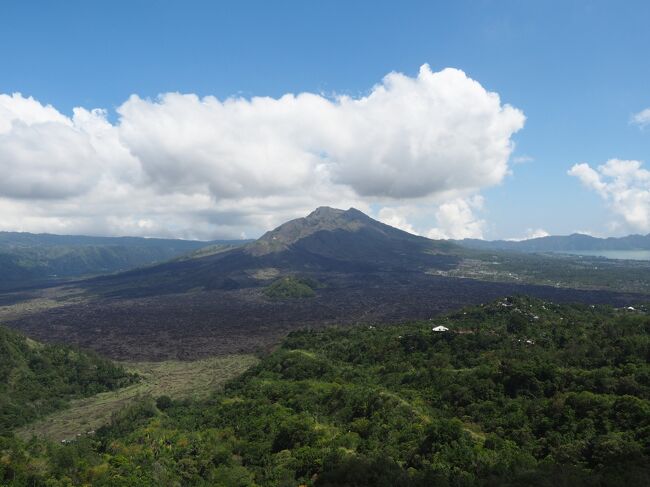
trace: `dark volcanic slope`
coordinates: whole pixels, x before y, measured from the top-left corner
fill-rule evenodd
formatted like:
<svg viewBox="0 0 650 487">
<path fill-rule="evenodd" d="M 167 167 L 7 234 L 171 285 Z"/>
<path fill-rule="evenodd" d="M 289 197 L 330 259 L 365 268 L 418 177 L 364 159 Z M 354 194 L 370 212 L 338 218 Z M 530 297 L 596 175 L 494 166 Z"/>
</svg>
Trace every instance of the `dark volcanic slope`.
<svg viewBox="0 0 650 487">
<path fill-rule="evenodd" d="M 316 327 L 338 324 L 403 322 L 434 317 L 440 313 L 514 294 L 525 294 L 560 302 L 604 303 L 622 306 L 638 303 L 639 296 L 597 291 L 580 291 L 549 287 L 494 283 L 413 273 L 409 274 L 377 273 L 364 275 L 331 275 L 315 298 L 279 301 L 267 299 L 260 288 L 225 290 L 146 297 L 134 299 L 106 299 L 86 304 L 75 304 L 32 315 L 8 324 L 35 338 L 43 340 L 78 344 L 117 359 L 146 359 L 159 360 L 171 358 L 190 359 L 211 355 L 254 351 L 277 343 L 286 333 L 297 328 Z"/>
<path fill-rule="evenodd" d="M 397 272 L 421 272 L 431 269 L 449 269 L 459 261 L 453 252 L 459 248 L 451 244 L 413 235 L 376 221 L 356 209 L 343 210 L 321 207 L 306 217 L 287 222 L 249 245 L 211 256 L 169 263 L 88 281 L 88 287 L 104 295 L 127 297 L 150 296 L 168 293 L 180 293 L 200 289 L 206 290 L 247 288 L 260 285 L 259 272 L 272 269 L 275 275 L 294 273 L 317 275 L 338 272 L 350 273 Z"/>
<path fill-rule="evenodd" d="M 90 300 L 24 316 L 10 324 L 39 339 L 80 344 L 115 358 L 136 359 L 194 358 L 214 354 L 248 352 L 274 344 L 288 331 L 306 326 L 317 327 L 333 324 L 376 323 L 428 319 L 442 312 L 508 295 L 527 294 L 558 301 L 577 301 L 626 305 L 640 300 L 638 296 L 478 281 L 430 275 L 427 270 L 451 268 L 457 264 L 459 249 L 455 245 L 415 236 L 378 222 L 353 209 L 345 211 L 320 207 L 307 217 L 288 222 L 247 246 L 205 257 L 174 262 L 80 283 L 93 296 Z M 285 274 L 299 274 L 320 283 L 314 298 L 277 301 L 265 296 L 263 287 Z"/>
<path fill-rule="evenodd" d="M 215 241 L 211 242 L 131 237 L 100 237 L 0 232 L 0 288 L 4 290 L 39 286 L 61 282 L 61 280 L 122 271 L 166 261 L 208 247 L 241 245 L 246 242 L 234 241 Z"/>
</svg>

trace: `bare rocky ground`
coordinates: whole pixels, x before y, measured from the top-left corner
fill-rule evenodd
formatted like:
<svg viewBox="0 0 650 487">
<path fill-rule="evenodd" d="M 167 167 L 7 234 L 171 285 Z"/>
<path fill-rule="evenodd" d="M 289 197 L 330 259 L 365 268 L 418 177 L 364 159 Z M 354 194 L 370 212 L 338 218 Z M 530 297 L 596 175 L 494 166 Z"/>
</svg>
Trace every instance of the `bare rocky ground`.
<svg viewBox="0 0 650 487">
<path fill-rule="evenodd" d="M 508 295 L 527 294 L 558 302 L 600 303 L 625 306 L 648 300 L 648 296 L 600 291 L 588 291 L 539 286 L 487 282 L 414 273 L 392 273 L 366 274 L 323 274 L 316 277 L 324 284 L 314 298 L 277 301 L 266 298 L 261 287 L 207 291 L 134 298 L 122 297 L 110 298 L 79 294 L 75 289 L 67 288 L 0 296 L 0 321 L 23 332 L 37 340 L 79 345 L 118 360 L 191 360 L 209 356 L 256 352 L 271 348 L 293 329 L 362 323 L 376 324 L 433 319 L 436 315 L 468 305 L 486 302 Z"/>
</svg>

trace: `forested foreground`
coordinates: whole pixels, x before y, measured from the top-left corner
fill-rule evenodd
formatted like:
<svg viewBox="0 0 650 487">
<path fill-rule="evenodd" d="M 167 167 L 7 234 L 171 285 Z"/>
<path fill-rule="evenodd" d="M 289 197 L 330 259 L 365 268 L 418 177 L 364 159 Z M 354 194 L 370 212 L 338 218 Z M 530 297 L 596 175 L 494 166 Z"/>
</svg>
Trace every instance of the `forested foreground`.
<svg viewBox="0 0 650 487">
<path fill-rule="evenodd" d="M 137 377 L 112 362 L 92 353 L 61 345 L 47 345 L 33 341 L 18 333 L 0 326 L 0 437 L 7 434 L 12 430 L 55 411 L 66 407 L 70 400 L 120 388 L 136 381 Z M 6 458 L 2 457 L 3 465 Z"/>
<path fill-rule="evenodd" d="M 208 400 L 177 402 L 165 397 L 147 399 L 115 416 L 110 426 L 67 445 L 44 445 L 35 440 L 25 445 L 10 437 L 0 445 L 0 477 L 7 485 L 194 485 L 437 486 L 561 486 L 650 485 L 650 317 L 645 310 L 557 305 L 521 297 L 476 307 L 434 321 L 396 326 L 361 327 L 292 333 L 277 351 Z M 450 328 L 446 333 L 431 331 L 438 324 Z"/>
</svg>

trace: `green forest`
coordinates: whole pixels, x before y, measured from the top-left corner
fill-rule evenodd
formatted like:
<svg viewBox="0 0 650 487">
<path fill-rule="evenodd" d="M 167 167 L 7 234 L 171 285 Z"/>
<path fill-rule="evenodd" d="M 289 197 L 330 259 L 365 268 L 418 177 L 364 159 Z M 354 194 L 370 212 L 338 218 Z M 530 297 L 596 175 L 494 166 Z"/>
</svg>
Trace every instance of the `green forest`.
<svg viewBox="0 0 650 487">
<path fill-rule="evenodd" d="M 603 306 L 559 305 L 518 296 L 470 308 L 427 322 L 307 330 L 291 333 L 279 348 L 209 399 L 175 401 L 165 396 L 144 399 L 115 415 L 108 426 L 68 444 L 48 444 L 34 439 L 25 443 L 6 432 L 0 441 L 0 483 L 7 485 L 84 485 L 129 486 L 145 485 L 290 486 L 587 486 L 650 485 L 650 316 L 645 308 L 619 309 Z M 125 378 L 116 374 L 106 388 Z M 441 324 L 450 330 L 441 332 L 431 330 Z"/>
<path fill-rule="evenodd" d="M 300 278 L 292 276 L 287 276 L 277 280 L 265 288 L 264 292 L 266 296 L 272 299 L 283 299 L 306 298 L 317 296 L 314 289 L 318 287 L 318 283 L 312 279 L 304 278 Z"/>
<path fill-rule="evenodd" d="M 59 345 L 47 345 L 36 342 L 4 327 L 0 326 L 0 435 L 6 435 L 13 429 L 19 427 L 54 411 L 64 408 L 71 399 L 88 396 L 101 392 L 118 389 L 136 381 L 137 377 L 111 362 L 94 354 Z"/>
</svg>

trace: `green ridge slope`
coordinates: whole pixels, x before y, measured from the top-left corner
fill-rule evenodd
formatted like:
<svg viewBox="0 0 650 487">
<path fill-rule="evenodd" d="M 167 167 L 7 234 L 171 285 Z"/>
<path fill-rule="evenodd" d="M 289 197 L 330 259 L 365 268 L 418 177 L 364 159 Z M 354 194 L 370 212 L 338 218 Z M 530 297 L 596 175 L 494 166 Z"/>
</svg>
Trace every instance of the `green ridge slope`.
<svg viewBox="0 0 650 487">
<path fill-rule="evenodd" d="M 361 327 L 292 333 L 279 349 L 209 400 L 143 402 L 115 416 L 111 426 L 70 445 L 46 448 L 36 445 L 4 445 L 4 476 L 33 486 L 47 478 L 50 485 L 168 485 L 461 486 L 575 486 L 648 485 L 650 480 L 650 368 L 648 364 L 650 321 L 647 310 L 562 305 L 516 297 L 468 309 L 433 321 L 395 326 Z M 433 332 L 438 324 L 450 330 Z"/>
<path fill-rule="evenodd" d="M 14 429 L 54 411 L 65 408 L 70 400 L 120 388 L 136 381 L 137 377 L 119 366 L 90 352 L 84 352 L 65 346 L 40 344 L 4 327 L 0 326 L 0 435 L 5 434 Z"/>
</svg>

